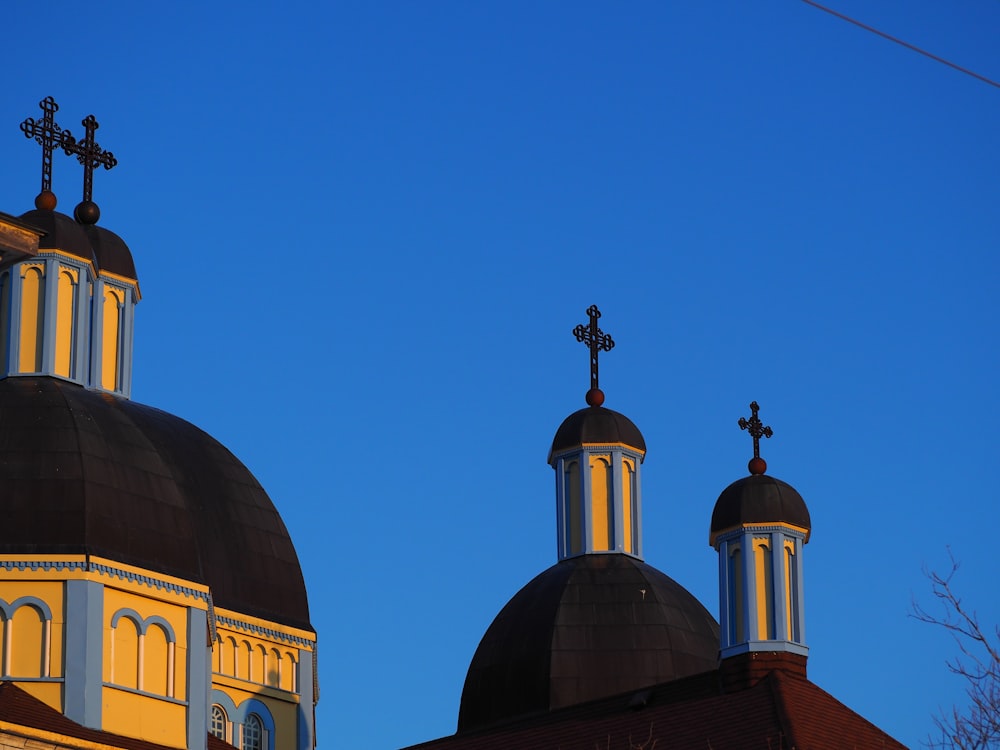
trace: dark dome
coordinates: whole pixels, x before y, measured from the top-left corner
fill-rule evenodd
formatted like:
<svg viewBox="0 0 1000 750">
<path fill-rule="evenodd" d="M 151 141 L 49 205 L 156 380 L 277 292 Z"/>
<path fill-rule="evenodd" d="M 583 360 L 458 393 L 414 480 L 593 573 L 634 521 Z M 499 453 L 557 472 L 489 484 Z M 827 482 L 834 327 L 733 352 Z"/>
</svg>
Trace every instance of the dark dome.
<svg viewBox="0 0 1000 750">
<path fill-rule="evenodd" d="M 553 440 L 550 456 L 563 450 L 574 448 L 586 443 L 596 444 L 611 443 L 623 443 L 644 452 L 646 448 L 643 436 L 634 423 L 627 417 L 615 411 L 598 406 L 590 406 L 568 416 L 559 427 Z"/>
<path fill-rule="evenodd" d="M 310 630 L 306 592 L 295 550 L 278 512 L 249 470 L 215 439 L 188 422 L 160 410 L 54 378 L 12 376 L 0 381 L 0 482 L 4 522 L 0 526 L 0 554 L 90 554 L 208 585 L 216 606 Z"/>
<path fill-rule="evenodd" d="M 95 257 L 93 248 L 82 226 L 72 218 L 64 214 L 50 210 L 36 209 L 21 215 L 20 220 L 32 225 L 45 233 L 40 239 L 39 244 L 40 249 L 59 249 L 85 260 L 95 262 Z"/>
<path fill-rule="evenodd" d="M 811 523 L 808 509 L 800 494 L 792 487 L 783 481 L 767 475 L 750 475 L 734 482 L 723 491 L 716 502 L 711 521 L 710 540 L 712 545 L 717 534 L 744 524 L 753 523 L 771 523 L 782 522 L 806 529 L 806 542 L 808 540 Z"/>
<path fill-rule="evenodd" d="M 458 725 L 460 732 L 530 713 L 551 710 L 716 669 L 720 644 L 718 623 L 694 596 L 666 575 L 636 559 L 622 554 L 597 554 L 565 559 L 534 578 L 509 601 L 487 630 L 470 665 L 463 690 Z"/>
<path fill-rule="evenodd" d="M 131 251 L 123 240 L 115 233 L 103 227 L 92 225 L 85 225 L 84 230 L 90 241 L 96 258 L 99 270 L 116 274 L 130 279 L 137 280 L 137 276 Z"/>
</svg>

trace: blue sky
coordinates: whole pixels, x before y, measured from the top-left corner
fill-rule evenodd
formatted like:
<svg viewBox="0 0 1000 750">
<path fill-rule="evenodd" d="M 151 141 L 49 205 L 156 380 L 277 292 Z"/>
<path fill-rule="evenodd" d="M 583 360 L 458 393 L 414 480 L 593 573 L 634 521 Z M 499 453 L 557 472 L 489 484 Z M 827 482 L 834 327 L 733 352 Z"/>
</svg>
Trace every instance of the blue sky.
<svg viewBox="0 0 1000 750">
<path fill-rule="evenodd" d="M 678 580 L 717 614 L 716 558 L 706 539 L 718 492 L 743 474 L 752 446 L 735 424 L 755 398 L 776 435 L 761 446 L 771 473 L 795 485 L 809 504 L 814 529 L 805 560 L 810 679 L 910 746 L 927 736 L 931 713 L 962 698 L 943 663 L 956 650 L 945 634 L 908 618 L 912 597 L 931 603 L 923 568 L 945 569 L 948 545 L 963 563 L 957 584 L 987 624 L 1000 621 L 996 579 L 997 369 L 1000 91 L 794 0 L 694 3 L 306 3 L 95 3 L 73 10 L 18 3 L 5 10 L 4 161 L 0 211 L 28 211 L 38 189 L 39 153 L 17 129 L 48 94 L 61 105 L 56 121 L 77 132 L 86 113 L 99 119 L 98 140 L 121 164 L 94 177 L 103 223 L 130 243 L 140 276 L 133 397 L 190 419 L 229 446 L 267 487 L 297 543 L 321 645 L 320 746 L 394 748 L 454 732 L 464 673 L 482 633 L 510 595 L 555 560 L 553 476 L 545 461 L 550 440 L 563 417 L 582 406 L 588 379 L 586 350 L 569 333 L 595 302 L 618 345 L 600 364 L 607 406 L 625 413 L 643 430 L 649 450 L 643 469 L 645 559 Z M 836 9 L 992 78 L 1000 79 L 1000 5 L 992 1 L 829 0 Z M 53 176 L 62 211 L 79 201 L 80 169 L 60 156 Z"/>
</svg>

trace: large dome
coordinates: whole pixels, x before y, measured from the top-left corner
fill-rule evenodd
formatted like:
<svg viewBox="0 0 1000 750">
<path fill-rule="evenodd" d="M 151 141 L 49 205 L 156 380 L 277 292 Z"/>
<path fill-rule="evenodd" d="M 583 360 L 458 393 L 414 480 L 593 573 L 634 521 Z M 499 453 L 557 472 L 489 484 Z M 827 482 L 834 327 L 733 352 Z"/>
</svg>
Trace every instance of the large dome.
<svg viewBox="0 0 1000 750">
<path fill-rule="evenodd" d="M 178 417 L 119 397 L 49 377 L 10 377 L 0 381 L 0 472 L 4 517 L 0 529 L 0 554 L 88 554 L 208 585 L 216 606 L 311 630 L 305 587 L 295 551 L 281 518 L 260 484 L 235 456 L 211 436 Z"/>
<path fill-rule="evenodd" d="M 648 686 L 715 669 L 718 662 L 719 626 L 698 599 L 669 577 L 637 559 L 621 554 L 594 554 L 565 559 L 537 576 L 517 593 L 496 617 L 481 641 L 470 666 L 462 693 L 458 731 L 471 730 L 525 714 L 545 711 Z"/>
</svg>

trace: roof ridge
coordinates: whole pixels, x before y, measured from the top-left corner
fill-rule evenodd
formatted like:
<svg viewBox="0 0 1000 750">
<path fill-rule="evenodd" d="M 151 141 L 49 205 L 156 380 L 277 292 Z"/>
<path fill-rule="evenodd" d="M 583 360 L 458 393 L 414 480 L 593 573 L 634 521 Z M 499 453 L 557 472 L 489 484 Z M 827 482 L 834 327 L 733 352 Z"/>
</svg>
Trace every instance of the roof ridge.
<svg viewBox="0 0 1000 750">
<path fill-rule="evenodd" d="M 782 747 L 786 744 L 790 750 L 796 750 L 798 746 L 792 725 L 790 712 L 786 708 L 783 680 L 788 676 L 777 670 L 772 670 L 760 681 L 766 683 L 766 687 L 771 693 L 774 699 L 773 704 L 781 732 L 779 741 Z M 802 682 L 809 682 L 806 678 Z"/>
</svg>

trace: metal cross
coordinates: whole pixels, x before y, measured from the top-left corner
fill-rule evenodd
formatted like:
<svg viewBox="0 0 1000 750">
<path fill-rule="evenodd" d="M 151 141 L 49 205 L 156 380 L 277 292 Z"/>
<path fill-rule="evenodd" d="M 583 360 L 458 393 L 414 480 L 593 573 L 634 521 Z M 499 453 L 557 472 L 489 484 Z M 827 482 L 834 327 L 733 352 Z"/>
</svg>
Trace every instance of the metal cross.
<svg viewBox="0 0 1000 750">
<path fill-rule="evenodd" d="M 27 138 L 32 138 L 42 146 L 42 175 L 41 192 L 51 192 L 52 172 L 52 152 L 60 147 L 70 154 L 69 150 L 75 143 L 75 139 L 68 130 L 64 130 L 54 122 L 54 114 L 59 108 L 52 97 L 48 96 L 38 103 L 44 114 L 40 121 L 30 117 L 21 122 L 20 128 Z"/>
<path fill-rule="evenodd" d="M 769 438 L 774 434 L 770 426 L 763 426 L 761 421 L 758 417 L 759 406 L 755 400 L 750 405 L 752 413 L 750 420 L 741 417 L 738 422 L 740 428 L 748 430 L 753 439 L 754 453 L 754 458 L 759 458 L 759 443 L 761 436 Z"/>
<path fill-rule="evenodd" d="M 591 305 L 586 311 L 589 318 L 589 325 L 578 324 L 574 329 L 573 333 L 577 340 L 586 344 L 590 351 L 590 363 L 591 389 L 598 389 L 598 355 L 600 351 L 610 351 L 615 345 L 613 339 L 598 328 L 597 321 L 602 316 L 596 305 Z"/>
<path fill-rule="evenodd" d="M 102 165 L 107 171 L 117 165 L 117 160 L 111 152 L 102 150 L 94 139 L 94 134 L 99 125 L 93 115 L 88 115 L 82 122 L 85 128 L 86 133 L 84 138 L 65 147 L 66 153 L 77 156 L 78 160 L 84 167 L 84 181 L 83 202 L 92 202 L 93 169 Z"/>
</svg>

